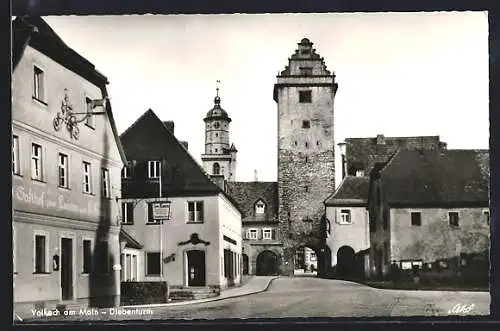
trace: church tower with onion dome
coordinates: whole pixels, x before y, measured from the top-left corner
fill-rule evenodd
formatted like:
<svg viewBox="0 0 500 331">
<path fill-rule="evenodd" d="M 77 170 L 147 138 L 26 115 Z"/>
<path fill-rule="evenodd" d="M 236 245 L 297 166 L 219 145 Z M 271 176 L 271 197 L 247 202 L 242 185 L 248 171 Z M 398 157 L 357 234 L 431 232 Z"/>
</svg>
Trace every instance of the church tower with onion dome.
<svg viewBox="0 0 500 331">
<path fill-rule="evenodd" d="M 212 178 L 222 180 L 225 182 L 234 182 L 236 177 L 236 157 L 237 151 L 234 144 L 230 144 L 230 138 L 229 136 L 231 119 L 226 111 L 221 106 L 221 99 L 219 95 L 219 86 L 216 89 L 216 95 L 213 108 L 209 111 L 204 119 L 205 125 L 205 152 L 201 157 L 202 163 L 205 170 Z"/>
</svg>

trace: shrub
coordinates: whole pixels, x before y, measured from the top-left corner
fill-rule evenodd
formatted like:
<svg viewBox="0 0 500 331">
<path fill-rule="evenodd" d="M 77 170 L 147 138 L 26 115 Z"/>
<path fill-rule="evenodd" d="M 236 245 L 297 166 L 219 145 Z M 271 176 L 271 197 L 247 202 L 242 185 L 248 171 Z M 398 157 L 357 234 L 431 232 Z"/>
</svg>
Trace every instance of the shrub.
<svg viewBox="0 0 500 331">
<path fill-rule="evenodd" d="M 121 282 L 121 305 L 146 304 L 164 303 L 168 302 L 168 289 L 167 282 Z"/>
</svg>

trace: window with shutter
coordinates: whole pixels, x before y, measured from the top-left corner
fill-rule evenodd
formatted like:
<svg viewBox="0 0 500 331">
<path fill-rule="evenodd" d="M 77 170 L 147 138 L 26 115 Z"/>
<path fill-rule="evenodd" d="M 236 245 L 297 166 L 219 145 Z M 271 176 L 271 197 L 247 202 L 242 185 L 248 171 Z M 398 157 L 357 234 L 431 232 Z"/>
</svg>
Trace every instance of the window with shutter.
<svg viewBox="0 0 500 331">
<path fill-rule="evenodd" d="M 153 203 L 151 202 L 147 204 L 148 212 L 148 219 L 147 224 L 161 224 L 161 221 L 159 220 L 155 220 L 153 216 Z"/>
</svg>

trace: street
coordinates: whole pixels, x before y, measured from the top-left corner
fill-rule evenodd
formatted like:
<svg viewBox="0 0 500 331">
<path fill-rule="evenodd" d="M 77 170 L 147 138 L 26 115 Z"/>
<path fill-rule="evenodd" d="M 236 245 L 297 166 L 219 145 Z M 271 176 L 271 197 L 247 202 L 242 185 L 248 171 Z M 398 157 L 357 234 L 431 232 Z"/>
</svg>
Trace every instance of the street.
<svg viewBox="0 0 500 331">
<path fill-rule="evenodd" d="M 310 277 L 282 277 L 273 281 L 266 292 L 240 297 L 210 302 L 167 307 L 157 307 L 151 308 L 152 314 L 138 315 L 111 315 L 61 317 L 57 319 L 61 321 L 78 320 L 117 320 L 132 319 L 139 320 L 162 319 L 223 319 L 230 318 L 243 319 L 252 318 L 313 317 L 374 317 L 407 316 L 446 316 L 453 308 L 457 315 L 489 315 L 490 296 L 488 292 L 454 292 L 432 291 L 409 291 L 376 289 L 363 285 L 345 281 L 321 279 Z M 47 320 L 42 318 L 37 321 Z"/>
</svg>

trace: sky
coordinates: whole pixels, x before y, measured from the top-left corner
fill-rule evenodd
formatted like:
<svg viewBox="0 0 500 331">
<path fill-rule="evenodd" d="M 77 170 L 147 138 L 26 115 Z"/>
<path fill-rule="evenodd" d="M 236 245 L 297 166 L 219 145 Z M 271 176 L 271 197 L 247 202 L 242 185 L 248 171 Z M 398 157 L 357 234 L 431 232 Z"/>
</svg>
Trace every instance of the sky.
<svg viewBox="0 0 500 331">
<path fill-rule="evenodd" d="M 110 81 L 108 89 L 118 130 L 121 134 L 150 107 L 163 120 L 174 120 L 177 139 L 188 141 L 190 152 L 201 165 L 201 155 L 204 151 L 204 116 L 212 108 L 216 90 L 216 81 L 220 80 L 221 105 L 232 119 L 230 130 L 231 141 L 238 149 L 237 181 L 253 181 L 256 169 L 258 181 L 277 181 L 277 105 L 273 99 L 273 89 L 278 72 L 284 69 L 301 39 L 305 37 L 310 39 L 330 70 L 335 72 L 339 88 L 335 99 L 334 116 L 335 144 L 348 137 L 438 135 L 447 143 L 449 149 L 489 148 L 489 126 L 488 25 L 486 12 L 438 12 L 434 13 L 343 13 L 321 14 L 213 15 L 54 16 L 44 17 L 48 23 L 68 45 L 95 65 Z M 340 156 L 336 149 L 336 185 L 340 183 Z"/>
</svg>

